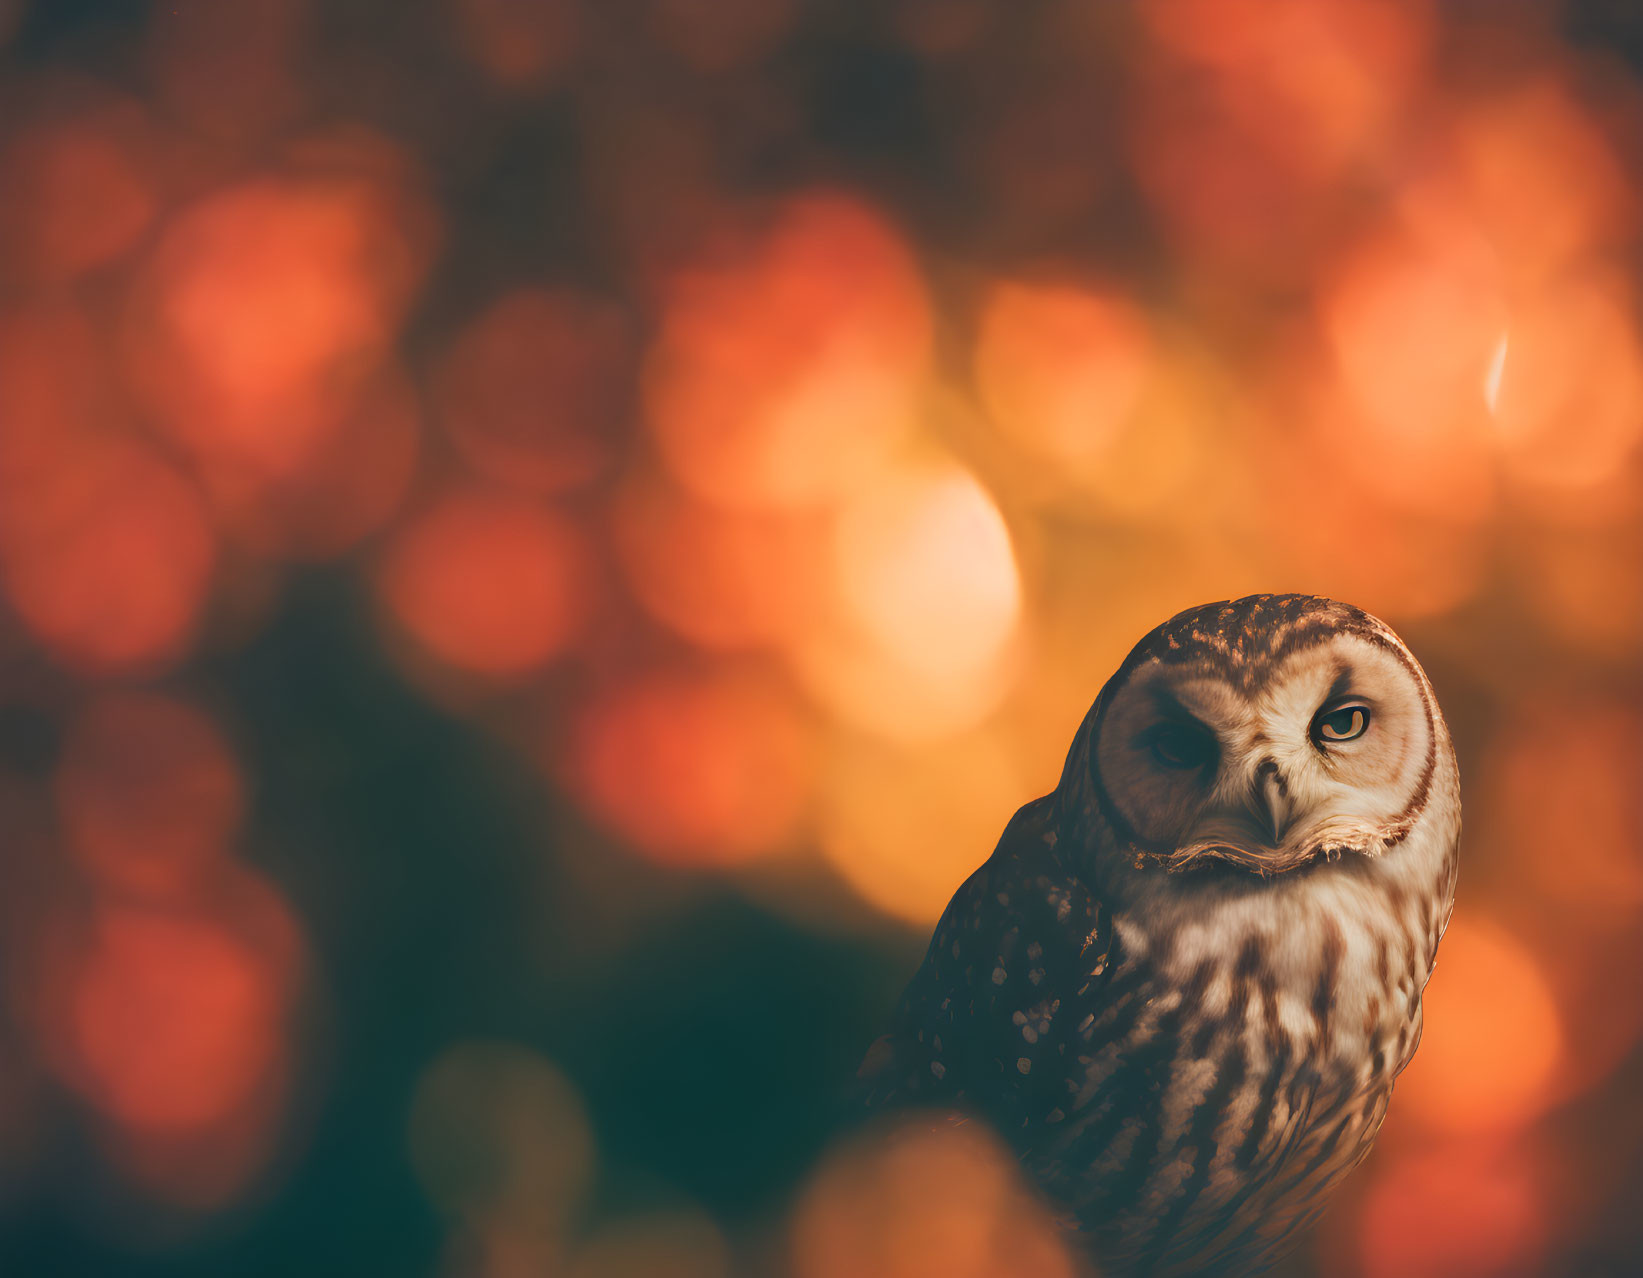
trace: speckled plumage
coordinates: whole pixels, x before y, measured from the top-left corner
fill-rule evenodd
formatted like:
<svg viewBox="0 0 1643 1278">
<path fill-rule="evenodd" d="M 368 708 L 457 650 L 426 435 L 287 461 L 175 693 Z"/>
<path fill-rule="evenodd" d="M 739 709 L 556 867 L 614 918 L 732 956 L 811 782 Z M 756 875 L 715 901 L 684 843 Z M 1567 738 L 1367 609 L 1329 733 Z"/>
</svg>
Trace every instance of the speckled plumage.
<svg viewBox="0 0 1643 1278">
<path fill-rule="evenodd" d="M 984 1117 L 1013 1143 L 1027 1172 L 1077 1228 L 1106 1275 L 1247 1274 L 1271 1264 L 1322 1211 L 1330 1190 L 1367 1153 L 1421 1032 L 1420 1000 L 1454 896 L 1460 796 L 1452 747 L 1425 674 L 1389 628 L 1353 607 L 1309 596 L 1257 596 L 1186 611 L 1143 638 L 1103 690 L 1079 729 L 1057 790 L 1018 811 L 991 857 L 955 894 L 886 1035 L 862 1066 L 870 1105 L 948 1107 Z M 1142 744 L 1157 717 L 1213 732 L 1217 754 L 1197 772 L 1155 763 Z M 1316 717 L 1341 697 L 1360 698 L 1381 735 L 1345 745 L 1315 740 Z"/>
</svg>

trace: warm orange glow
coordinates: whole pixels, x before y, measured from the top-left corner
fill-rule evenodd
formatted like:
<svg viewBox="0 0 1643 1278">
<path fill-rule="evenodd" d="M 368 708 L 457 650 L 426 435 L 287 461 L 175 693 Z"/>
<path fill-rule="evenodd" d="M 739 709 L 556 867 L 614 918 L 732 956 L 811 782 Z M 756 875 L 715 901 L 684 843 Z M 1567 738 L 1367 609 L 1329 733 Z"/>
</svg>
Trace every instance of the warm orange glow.
<svg viewBox="0 0 1643 1278">
<path fill-rule="evenodd" d="M 525 1047 L 503 1042 L 469 1041 L 449 1048 L 427 1067 L 417 1085 L 408 1121 L 407 1142 L 410 1159 L 425 1192 L 438 1208 L 483 1233 L 505 1234 L 516 1231 L 553 1244 L 590 1183 L 595 1154 L 594 1135 L 578 1090 L 555 1065 Z"/>
<path fill-rule="evenodd" d="M 91 1133 L 123 1176 L 147 1197 L 196 1212 L 219 1208 L 238 1197 L 269 1162 L 280 1133 L 292 1073 L 286 1022 L 303 964 L 303 939 L 285 901 L 262 879 L 224 862 L 191 901 L 151 905 L 101 894 L 85 915 L 49 912 L 37 920 L 30 949 L 16 970 L 43 1063 L 86 1102 L 99 1120 Z"/>
<path fill-rule="evenodd" d="M 558 767 L 574 794 L 593 817 L 650 858 L 667 864 L 723 866 L 779 849 L 794 837 L 806 806 L 811 780 L 811 728 L 785 685 L 754 673 L 726 669 L 695 672 L 654 670 L 596 693 L 575 718 L 568 747 Z"/>
<path fill-rule="evenodd" d="M 241 776 L 235 760 L 215 724 L 198 709 L 178 701 L 147 693 L 110 693 L 93 700 L 69 725 L 54 783 L 58 813 L 71 852 L 101 885 L 151 896 L 181 894 L 223 854 L 242 819 L 245 801 Z"/>
<path fill-rule="evenodd" d="M 192 487 L 146 443 L 130 435 L 104 366 L 100 335 L 84 314 L 62 301 L 0 314 L 0 582 L 27 631 L 59 661 L 74 668 L 101 672 L 153 668 L 179 656 L 192 636 L 213 568 L 216 547 L 201 504 Z"/>
<path fill-rule="evenodd" d="M 1584 103 L 1583 69 L 1572 65 L 1573 84 L 1555 72 L 1513 81 L 1508 91 L 1466 103 L 1457 110 L 1443 139 L 1443 156 L 1437 170 L 1451 192 L 1486 229 L 1503 265 L 1524 288 L 1537 289 L 1592 253 L 1627 247 L 1635 233 L 1638 199 L 1597 116 Z"/>
<path fill-rule="evenodd" d="M 581 294 L 527 289 L 513 292 L 494 304 L 462 332 L 435 374 L 434 394 L 440 421 L 468 465 L 490 480 L 550 494 L 583 485 L 600 473 L 611 461 L 625 410 L 631 356 L 628 319 L 617 305 Z"/>
<path fill-rule="evenodd" d="M 309 465 L 346 418 L 354 395 L 382 360 L 424 265 L 422 230 L 398 189 L 376 177 L 319 174 L 300 178 L 258 178 L 213 195 L 184 212 L 171 224 L 139 279 L 123 337 L 128 375 L 144 403 L 177 441 L 201 460 L 283 480 Z"/>
<path fill-rule="evenodd" d="M 497 82 L 514 89 L 538 89 L 551 82 L 573 60 L 581 40 L 582 13 L 573 0 L 451 0 L 462 41 L 469 56 Z"/>
<path fill-rule="evenodd" d="M 331 559 L 344 553 L 386 525 L 409 493 L 422 449 L 422 413 L 415 389 L 404 369 L 389 364 L 360 391 L 298 472 L 274 477 L 229 464 L 201 467 L 208 493 L 225 533 L 258 555 L 307 561 Z"/>
<path fill-rule="evenodd" d="M 1148 0 L 1139 13 L 1159 45 L 1157 57 L 1136 59 L 1140 71 L 1131 104 L 1128 156 L 1143 190 L 1184 253 L 1199 261 L 1195 287 L 1240 289 L 1245 280 L 1303 288 L 1315 274 L 1318 254 L 1329 244 L 1357 169 L 1391 162 L 1409 147 L 1399 128 L 1401 115 L 1420 92 L 1434 40 L 1430 8 L 1425 2 L 1381 3 L 1377 0 L 1284 0 L 1271 4 L 1206 0 Z"/>
<path fill-rule="evenodd" d="M 1554 1098 L 1552 1084 L 1564 1053 L 1564 1034 L 1555 997 L 1532 952 L 1510 934 L 1488 921 L 1457 914 L 1442 942 L 1437 967 L 1424 995 L 1424 1033 L 1417 1055 L 1398 1083 L 1395 1108 L 1400 1115 L 1416 1117 L 1428 1127 L 1452 1133 L 1516 1128 L 1536 1117 Z"/>
<path fill-rule="evenodd" d="M 900 234 L 873 209 L 842 193 L 816 192 L 789 200 L 761 234 L 717 244 L 667 283 L 661 333 L 647 360 L 643 390 L 648 419 L 670 469 L 689 487 L 709 499 L 735 504 L 802 505 L 828 500 L 850 489 L 861 470 L 910 427 L 917 388 L 930 352 L 930 315 L 916 265 Z"/>
<path fill-rule="evenodd" d="M 1552 899 L 1578 910 L 1587 927 L 1643 925 L 1643 799 L 1637 777 L 1638 742 L 1643 739 L 1643 718 L 1636 710 L 1608 703 L 1565 702 L 1520 705 L 1505 731 L 1498 732 L 1477 786 L 1483 833 L 1497 860 L 1510 862 L 1512 881 L 1537 899 Z"/>
<path fill-rule="evenodd" d="M 105 671 L 152 668 L 176 658 L 186 648 L 196 626 L 214 564 L 216 545 L 196 491 L 151 449 L 131 440 L 109 439 L 29 473 L 0 503 L 0 574 L 13 605 L 31 634 L 61 663 L 78 669 Z"/>
<path fill-rule="evenodd" d="M 211 919 L 112 905 L 100 908 L 73 982 L 70 1015 L 78 1085 L 94 1105 L 120 1124 L 162 1131 L 196 1129 L 215 1124 L 246 1104 L 275 1067 L 282 1050 L 281 1026 L 284 973 L 230 929 Z"/>
<path fill-rule="evenodd" d="M 1215 71 L 1218 105 L 1246 133 L 1299 169 L 1332 172 L 1380 140 L 1378 136 L 1417 87 L 1433 42 L 1432 14 L 1427 0 L 1280 0 L 1254 4 L 1248 0 L 1146 0 L 1139 11 L 1155 38 L 1177 56 Z"/>
<path fill-rule="evenodd" d="M 799 1202 L 791 1233 L 792 1268 L 796 1278 L 1071 1278 L 1078 1270 L 1044 1210 L 1026 1195 L 1009 1151 L 982 1125 L 929 1114 L 906 1119 L 897 1129 L 877 1130 L 835 1149 L 823 1162 Z"/>
<path fill-rule="evenodd" d="M 132 247 L 156 213 L 158 197 L 152 172 L 150 126 L 139 104 L 111 97 L 78 110 L 42 121 L 15 133 L 0 152 L 0 255 L 8 275 L 33 283 L 60 283 L 115 260 Z"/>
<path fill-rule="evenodd" d="M 1635 510 L 1629 525 L 1539 528 L 1531 538 L 1523 538 L 1514 548 L 1514 562 L 1539 622 L 1562 644 L 1583 655 L 1624 662 L 1643 649 L 1643 523 L 1639 519 Z"/>
<path fill-rule="evenodd" d="M 993 707 L 1005 689 L 1020 619 L 1022 589 L 1010 534 L 996 505 L 972 475 L 948 460 L 913 460 L 874 475 L 839 513 L 833 534 L 826 624 L 796 645 L 796 665 L 807 685 L 834 712 L 854 724 L 895 739 L 929 739 L 975 723 Z"/>
<path fill-rule="evenodd" d="M 1541 1259 L 1549 1239 L 1547 1187 L 1538 1159 L 1532 1151 L 1488 1142 L 1446 1146 L 1411 1154 L 1379 1167 L 1357 1223 L 1362 1278 L 1515 1278 L 1541 1272 Z"/>
<path fill-rule="evenodd" d="M 1287 525 L 1303 534 L 1280 538 L 1267 533 L 1261 545 L 1291 587 L 1351 601 L 1380 616 L 1402 620 L 1445 615 L 1472 598 L 1484 581 L 1489 541 L 1478 527 L 1389 505 L 1362 487 L 1363 476 L 1349 469 L 1341 470 L 1309 453 L 1298 453 L 1288 461 L 1312 460 L 1312 469 L 1275 459 L 1276 493 L 1269 499 Z M 1434 504 L 1441 504 L 1441 489 L 1429 492 Z M 1411 485 L 1422 482 L 1411 473 Z"/>
<path fill-rule="evenodd" d="M 1628 467 L 1643 436 L 1643 356 L 1633 315 L 1638 301 L 1624 278 L 1594 273 L 1564 282 L 1514 310 L 1508 351 L 1502 361 L 1500 387 L 1494 414 L 1495 432 L 1513 477 L 1533 491 L 1564 495 L 1563 509 L 1582 517 L 1617 513 L 1615 507 L 1635 494 L 1623 491 L 1594 511 L 1592 494 Z"/>
<path fill-rule="evenodd" d="M 817 832 L 827 860 L 863 899 L 881 911 L 924 927 L 933 923 L 965 879 L 990 855 L 1014 810 L 1043 791 L 993 735 L 971 735 L 905 752 L 848 740 L 835 750 L 824 777 Z"/>
<path fill-rule="evenodd" d="M 992 418 L 1019 446 L 1051 463 L 1084 466 L 1098 464 L 1108 444 L 1134 411 L 1149 370 L 1151 347 L 1145 317 L 1125 300 L 1062 284 L 1004 283 L 993 287 L 983 312 L 975 357 L 975 375 L 981 399 Z"/>
<path fill-rule="evenodd" d="M 1453 519 L 1482 514 L 1490 500 L 1490 436 L 1485 385 L 1501 335 L 1509 322 L 1494 252 L 1478 231 L 1448 208 L 1415 201 L 1402 220 L 1360 245 L 1342 266 L 1322 303 L 1322 321 L 1342 384 L 1344 402 L 1322 400 L 1313 411 L 1314 427 L 1339 463 L 1390 502 L 1441 510 Z"/>
<path fill-rule="evenodd" d="M 619 494 L 614 509 L 614 538 L 621 561 L 641 605 L 662 623 L 695 643 L 712 648 L 741 648 L 796 640 L 819 617 L 827 571 L 826 523 L 822 517 L 808 512 L 766 511 L 717 506 L 694 499 L 661 476 L 632 475 Z"/>
<path fill-rule="evenodd" d="M 567 517 L 539 504 L 507 494 L 471 489 L 448 493 L 398 531 L 388 547 L 377 578 L 383 599 L 398 623 L 428 652 L 449 665 L 484 675 L 517 676 L 531 672 L 561 653 L 577 634 L 588 612 L 592 573 L 585 536 Z"/>
</svg>

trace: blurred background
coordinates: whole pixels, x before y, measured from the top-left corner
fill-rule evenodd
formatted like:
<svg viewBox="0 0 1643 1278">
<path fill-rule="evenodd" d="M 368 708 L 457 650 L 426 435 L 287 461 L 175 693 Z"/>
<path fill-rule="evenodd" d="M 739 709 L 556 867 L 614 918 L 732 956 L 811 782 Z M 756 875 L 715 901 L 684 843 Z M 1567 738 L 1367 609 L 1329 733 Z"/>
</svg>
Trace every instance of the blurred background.
<svg viewBox="0 0 1643 1278">
<path fill-rule="evenodd" d="M 1542 3 L 1349 0 L 0 0 L 0 1267 L 7 1275 L 428 1275 L 437 1278 L 987 1278 L 1076 1272 L 993 1143 L 975 1129 L 884 1143 L 842 1132 L 836 1098 L 918 960 L 938 912 L 1023 801 L 1051 789 L 1077 721 L 1132 642 L 1180 607 L 1261 589 L 1336 594 L 1389 619 L 1426 663 L 1457 736 L 1468 798 L 1461 898 L 1429 996 L 1427 1034 L 1374 1154 L 1284 1274 L 1372 1278 L 1637 1273 L 1643 1258 L 1643 336 L 1639 320 L 1643 14 L 1624 0 Z"/>
</svg>

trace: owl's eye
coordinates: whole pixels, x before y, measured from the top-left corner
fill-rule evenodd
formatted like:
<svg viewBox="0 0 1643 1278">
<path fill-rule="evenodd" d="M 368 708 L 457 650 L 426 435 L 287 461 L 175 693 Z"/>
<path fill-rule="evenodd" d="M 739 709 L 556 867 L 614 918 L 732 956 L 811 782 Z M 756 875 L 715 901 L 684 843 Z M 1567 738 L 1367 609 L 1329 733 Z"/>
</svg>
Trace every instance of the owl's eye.
<svg viewBox="0 0 1643 1278">
<path fill-rule="evenodd" d="M 1195 770 L 1213 762 L 1218 754 L 1218 747 L 1213 736 L 1203 729 L 1180 723 L 1165 723 L 1157 726 L 1145 736 L 1145 743 L 1154 760 L 1164 767 L 1173 770 Z"/>
<path fill-rule="evenodd" d="M 1319 744 L 1350 741 L 1360 737 L 1366 732 L 1370 721 L 1370 711 L 1366 705 L 1354 702 L 1336 706 L 1319 715 L 1313 725 L 1313 740 Z"/>
</svg>

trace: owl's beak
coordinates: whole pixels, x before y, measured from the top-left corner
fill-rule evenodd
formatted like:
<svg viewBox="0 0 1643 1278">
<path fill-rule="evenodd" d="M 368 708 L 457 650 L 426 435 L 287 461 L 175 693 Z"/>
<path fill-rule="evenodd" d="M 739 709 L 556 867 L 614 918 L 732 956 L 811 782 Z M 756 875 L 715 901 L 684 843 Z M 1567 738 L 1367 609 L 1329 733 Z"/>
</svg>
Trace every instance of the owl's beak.
<svg viewBox="0 0 1643 1278">
<path fill-rule="evenodd" d="M 1281 844 L 1294 816 L 1294 810 L 1287 793 L 1287 783 L 1275 767 L 1261 770 L 1249 796 L 1249 809 L 1260 827 L 1264 838 L 1275 848 Z"/>
</svg>

